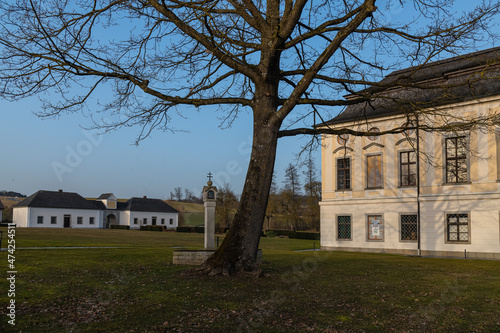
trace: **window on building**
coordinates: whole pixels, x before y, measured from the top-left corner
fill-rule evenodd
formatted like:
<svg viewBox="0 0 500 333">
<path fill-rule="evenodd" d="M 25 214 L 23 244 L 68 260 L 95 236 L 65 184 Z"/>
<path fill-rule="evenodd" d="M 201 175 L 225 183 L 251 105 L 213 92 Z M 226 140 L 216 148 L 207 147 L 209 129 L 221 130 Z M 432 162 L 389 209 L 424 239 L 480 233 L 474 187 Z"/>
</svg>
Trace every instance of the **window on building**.
<svg viewBox="0 0 500 333">
<path fill-rule="evenodd" d="M 144 218 L 143 220 L 143 224 L 146 225 L 147 223 L 147 218 Z"/>
<path fill-rule="evenodd" d="M 460 137 L 456 137 L 446 138 L 445 142 L 446 166 L 446 183 L 452 183 L 465 182 L 468 180 L 467 173 L 467 139 L 465 135 Z"/>
<path fill-rule="evenodd" d="M 134 224 L 138 224 L 138 218 L 134 218 L 133 222 Z"/>
<path fill-rule="evenodd" d="M 400 152 L 400 186 L 416 186 L 416 179 L 417 175 L 416 164 L 416 151 L 406 151 L 404 152 Z"/>
<path fill-rule="evenodd" d="M 93 225 L 95 222 L 95 218 L 93 217 L 89 217 L 89 224 Z"/>
<path fill-rule="evenodd" d="M 51 216 L 51 224 L 57 224 L 57 217 L 55 216 Z"/>
<path fill-rule="evenodd" d="M 173 225 L 173 219 L 169 219 L 169 224 L 172 225 Z"/>
<path fill-rule="evenodd" d="M 37 219 L 37 224 L 43 224 L 43 216 L 38 216 Z"/>
<path fill-rule="evenodd" d="M 350 240 L 351 238 L 351 216 L 337 216 L 337 239 L 342 240 Z"/>
<path fill-rule="evenodd" d="M 374 128 L 369 129 L 368 132 L 369 133 L 372 135 L 368 136 L 368 138 L 369 140 L 374 141 L 379 140 L 377 139 L 381 136 L 376 134 L 380 132 L 380 130 L 379 129 L 374 127 Z"/>
<path fill-rule="evenodd" d="M 454 242 L 469 242 L 469 230 L 470 232 L 469 223 L 469 219 L 468 214 L 447 214 L 447 240 Z"/>
<path fill-rule="evenodd" d="M 417 240 L 417 215 L 415 214 L 410 214 L 406 215 L 401 215 L 400 218 L 400 224 L 401 240 L 408 241 L 412 241 Z"/>
<path fill-rule="evenodd" d="M 351 189 L 350 168 L 351 170 L 350 163 L 351 165 L 350 160 L 349 158 L 339 158 L 341 159 L 337 159 L 337 189 L 340 190 L 346 190 Z"/>
<path fill-rule="evenodd" d="M 165 224 L 165 220 L 163 217 L 161 220 L 161 224 L 164 225 Z"/>
<path fill-rule="evenodd" d="M 368 240 L 384 240 L 384 223 L 382 215 L 368 215 Z"/>
<path fill-rule="evenodd" d="M 382 155 L 368 155 L 366 161 L 367 159 L 367 188 L 382 188 Z"/>
<path fill-rule="evenodd" d="M 77 217 L 77 224 L 83 224 L 83 217 Z"/>
<path fill-rule="evenodd" d="M 338 144 L 342 146 L 346 145 L 347 142 L 349 138 L 349 135 L 347 134 L 342 134 L 338 136 L 337 139 Z"/>
</svg>

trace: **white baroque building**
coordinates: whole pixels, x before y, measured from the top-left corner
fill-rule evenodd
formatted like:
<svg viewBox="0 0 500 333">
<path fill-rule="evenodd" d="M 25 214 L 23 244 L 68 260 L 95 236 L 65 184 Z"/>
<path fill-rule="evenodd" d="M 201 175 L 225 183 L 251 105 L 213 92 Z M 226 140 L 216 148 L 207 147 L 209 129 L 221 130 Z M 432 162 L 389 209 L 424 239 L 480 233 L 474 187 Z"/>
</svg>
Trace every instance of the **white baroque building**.
<svg viewBox="0 0 500 333">
<path fill-rule="evenodd" d="M 112 193 L 103 194 L 96 200 L 88 200 L 76 193 L 57 191 L 48 191 L 40 190 L 13 206 L 13 222 L 18 227 L 76 228 L 108 228 L 112 225 L 121 225 L 128 226 L 132 229 L 137 229 L 145 225 L 159 225 L 168 228 L 176 228 L 178 224 L 178 211 L 160 199 L 142 198 L 134 197 L 125 202 L 119 202 Z"/>
<path fill-rule="evenodd" d="M 493 125 L 486 129 L 460 127 L 460 121 L 464 119 L 496 119 L 500 124 L 500 47 L 423 65 L 417 72 L 413 67 L 390 74 L 376 86 L 346 97 L 350 99 L 362 96 L 364 92 L 374 92 L 377 96 L 370 101 L 349 105 L 344 112 L 320 126 L 373 132 L 373 136 L 323 135 L 322 160 L 321 247 L 327 250 L 412 254 L 435 256 L 489 258 L 500 259 L 500 127 Z M 446 91 L 405 86 L 404 82 L 416 83 L 423 87 L 431 87 L 434 82 L 449 85 Z M 407 125 L 409 129 L 403 133 L 379 135 L 377 133 Z M 438 132 L 424 129 L 437 125 L 449 125 L 449 131 Z M 403 82 L 399 88 L 384 89 L 384 83 Z M 421 128 L 417 131 L 413 125 L 417 120 Z"/>
</svg>

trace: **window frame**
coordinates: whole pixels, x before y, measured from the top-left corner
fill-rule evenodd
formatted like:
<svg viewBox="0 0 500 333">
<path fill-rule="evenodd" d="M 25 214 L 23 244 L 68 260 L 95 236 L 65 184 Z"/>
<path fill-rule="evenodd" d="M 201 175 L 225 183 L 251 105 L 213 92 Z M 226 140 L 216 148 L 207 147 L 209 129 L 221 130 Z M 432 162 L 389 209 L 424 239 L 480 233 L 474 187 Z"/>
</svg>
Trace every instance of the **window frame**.
<svg viewBox="0 0 500 333">
<path fill-rule="evenodd" d="M 447 185 L 460 184 L 465 184 L 470 183 L 470 158 L 469 154 L 470 142 L 470 135 L 465 133 L 454 133 L 449 135 L 445 135 L 443 139 L 443 163 L 444 167 L 443 178 L 443 183 Z M 466 180 L 462 181 L 451 181 L 453 182 L 448 181 L 448 170 L 449 160 L 453 160 L 456 161 L 461 160 L 465 160 L 466 172 Z M 454 139 L 458 139 L 460 138 L 465 138 L 465 143 L 466 147 L 465 157 L 463 158 L 453 157 L 455 158 L 448 158 L 448 140 Z M 458 143 L 455 148 L 455 152 L 457 156 Z M 458 165 L 455 165 L 457 171 L 458 169 Z M 458 173 L 455 178 L 457 180 Z"/>
<path fill-rule="evenodd" d="M 336 240 L 339 241 L 352 241 L 353 239 L 353 219 L 352 214 L 337 214 L 339 215 L 335 215 L 335 222 L 336 236 Z M 350 231 L 349 229 L 350 237 L 351 238 L 340 238 L 339 235 L 339 217 L 349 217 L 350 221 L 349 222 Z"/>
<path fill-rule="evenodd" d="M 37 216 L 37 224 L 44 224 L 44 216 Z"/>
<path fill-rule="evenodd" d="M 372 190 L 383 189 L 384 187 L 384 172 L 383 157 L 383 153 L 379 152 L 375 153 L 365 155 L 365 177 L 366 175 L 365 183 L 365 189 L 368 190 Z M 380 159 L 380 186 L 370 187 L 369 184 L 369 176 L 368 159 L 373 157 L 377 157 L 377 155 Z"/>
<path fill-rule="evenodd" d="M 95 217 L 89 217 L 89 225 L 94 225 L 95 223 Z"/>
<path fill-rule="evenodd" d="M 79 225 L 83 224 L 83 217 L 81 216 L 77 216 L 77 224 L 81 224 Z"/>
<path fill-rule="evenodd" d="M 336 189 L 336 191 L 348 191 L 352 190 L 352 160 L 351 156 L 341 156 L 343 157 L 338 157 L 335 159 L 336 163 L 335 169 Z M 348 177 L 349 187 L 341 188 L 339 186 L 339 171 L 349 172 L 348 173 Z M 339 162 L 340 160 L 345 161 L 343 160 L 348 160 L 349 162 L 349 167 L 347 168 L 339 169 Z M 344 178 L 344 183 L 346 182 Z"/>
<path fill-rule="evenodd" d="M 148 218 L 143 218 L 143 225 L 147 225 Z"/>
<path fill-rule="evenodd" d="M 139 223 L 138 218 L 133 218 L 133 223 L 134 225 L 138 225 Z"/>
<path fill-rule="evenodd" d="M 413 243 L 418 242 L 418 216 L 417 212 L 402 212 L 404 213 L 399 213 L 399 236 L 400 242 L 404 242 Z M 415 222 L 416 238 L 414 239 L 403 239 L 403 216 L 415 216 Z"/>
<path fill-rule="evenodd" d="M 418 173 L 416 167 L 417 169 L 417 160 L 416 162 L 417 155 L 416 151 L 414 149 L 410 149 L 408 150 L 402 150 L 398 151 L 398 161 L 399 183 L 399 187 L 416 187 L 417 185 L 417 179 Z M 403 166 L 406 166 L 408 169 L 408 178 L 411 178 L 410 169 L 411 171 L 411 165 L 415 165 L 415 182 L 414 184 L 404 185 L 403 182 Z M 404 163 L 403 162 L 402 154 L 408 154 L 408 162 Z M 410 153 L 414 153 L 414 162 L 410 162 Z"/>
<path fill-rule="evenodd" d="M 174 219 L 172 218 L 170 218 L 169 221 L 169 225 L 173 225 L 174 223 L 173 224 Z"/>
<path fill-rule="evenodd" d="M 445 230 L 444 235 L 446 244 L 471 244 L 471 227 L 472 225 L 471 220 L 471 216 L 470 212 L 459 211 L 457 212 L 445 212 L 444 215 L 444 226 Z M 467 217 L 467 231 L 468 237 L 467 241 L 462 241 L 458 239 L 456 240 L 450 240 L 449 237 L 449 226 L 448 217 L 451 215 L 466 215 Z M 457 234 L 457 238 L 459 238 L 460 233 L 458 230 Z M 457 224 L 458 228 L 460 224 Z"/>
<path fill-rule="evenodd" d="M 51 219 L 50 224 L 52 225 L 57 224 L 57 216 L 51 216 Z"/>
</svg>

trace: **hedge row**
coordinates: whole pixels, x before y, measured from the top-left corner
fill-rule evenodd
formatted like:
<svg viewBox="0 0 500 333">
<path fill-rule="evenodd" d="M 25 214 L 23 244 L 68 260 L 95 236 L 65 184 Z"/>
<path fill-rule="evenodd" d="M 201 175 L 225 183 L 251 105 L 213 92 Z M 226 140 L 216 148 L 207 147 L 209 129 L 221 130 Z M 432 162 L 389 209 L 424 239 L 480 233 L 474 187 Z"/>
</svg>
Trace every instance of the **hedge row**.
<svg viewBox="0 0 500 333">
<path fill-rule="evenodd" d="M 176 228 L 177 233 L 178 232 L 195 233 L 204 233 L 204 226 L 202 225 L 198 225 L 200 226 L 180 226 Z"/>
<path fill-rule="evenodd" d="M 301 239 L 320 240 L 320 234 L 317 232 L 299 232 L 287 230 L 266 230 L 264 234 L 268 237 L 274 237 L 285 236 L 289 238 Z"/>
<path fill-rule="evenodd" d="M 143 226 L 140 226 L 140 230 L 153 231 L 164 231 L 166 230 L 166 226 L 158 225 L 147 225 Z"/>
<path fill-rule="evenodd" d="M 302 239 L 316 240 L 320 240 L 320 233 L 316 232 L 292 232 L 289 234 L 289 238 Z"/>
<path fill-rule="evenodd" d="M 130 229 L 130 226 L 126 225 L 110 225 L 110 229 Z"/>
</svg>

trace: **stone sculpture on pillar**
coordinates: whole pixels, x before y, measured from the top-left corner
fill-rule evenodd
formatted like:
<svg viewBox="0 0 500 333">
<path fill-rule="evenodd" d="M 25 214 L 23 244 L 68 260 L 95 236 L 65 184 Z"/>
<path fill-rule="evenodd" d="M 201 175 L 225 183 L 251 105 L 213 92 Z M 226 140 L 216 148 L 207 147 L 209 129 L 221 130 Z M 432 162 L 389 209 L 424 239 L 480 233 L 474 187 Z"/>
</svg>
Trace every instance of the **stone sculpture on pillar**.
<svg viewBox="0 0 500 333">
<path fill-rule="evenodd" d="M 210 171 L 208 175 L 209 180 L 206 186 L 203 187 L 203 191 L 204 211 L 205 214 L 204 219 L 205 224 L 204 237 L 204 248 L 208 250 L 215 250 L 215 211 L 217 195 L 217 188 L 213 184 L 211 180 L 213 175 Z"/>
</svg>

